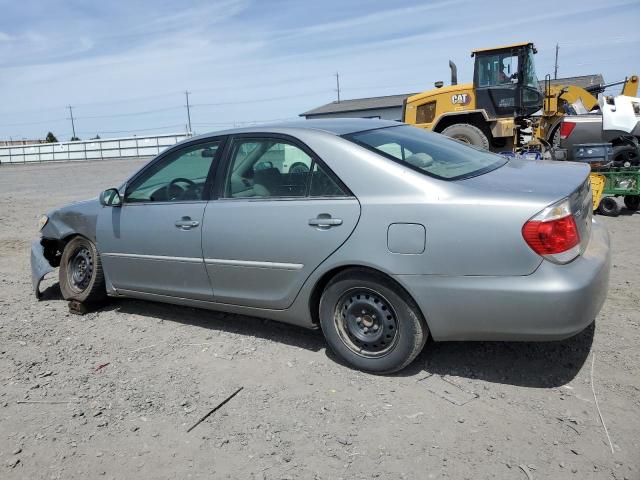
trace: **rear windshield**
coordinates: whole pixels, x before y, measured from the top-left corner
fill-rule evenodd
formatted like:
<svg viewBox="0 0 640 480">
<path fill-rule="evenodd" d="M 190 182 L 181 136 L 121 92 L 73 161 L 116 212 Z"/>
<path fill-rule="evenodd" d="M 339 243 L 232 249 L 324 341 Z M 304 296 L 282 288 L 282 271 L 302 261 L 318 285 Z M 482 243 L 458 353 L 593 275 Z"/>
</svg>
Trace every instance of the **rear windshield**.
<svg viewBox="0 0 640 480">
<path fill-rule="evenodd" d="M 413 169 L 441 179 L 454 180 L 480 175 L 504 165 L 507 160 L 500 156 L 462 143 L 439 134 L 432 133 L 416 127 L 405 125 L 401 125 L 349 134 L 344 137 Z"/>
</svg>

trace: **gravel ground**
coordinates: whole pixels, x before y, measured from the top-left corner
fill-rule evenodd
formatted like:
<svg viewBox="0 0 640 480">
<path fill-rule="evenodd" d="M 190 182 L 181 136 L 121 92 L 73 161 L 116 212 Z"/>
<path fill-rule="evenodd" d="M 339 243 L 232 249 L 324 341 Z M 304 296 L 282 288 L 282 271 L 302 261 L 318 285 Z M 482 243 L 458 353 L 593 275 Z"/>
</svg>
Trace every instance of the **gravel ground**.
<svg viewBox="0 0 640 480">
<path fill-rule="evenodd" d="M 640 232 L 640 215 L 624 211 L 619 218 L 598 218 L 611 232 L 614 256 L 609 297 L 594 326 L 567 341 L 548 343 L 430 343 L 408 369 L 393 376 L 375 376 L 348 369 L 327 351 L 321 333 L 254 318 L 132 300 L 112 301 L 102 310 L 83 316 L 71 315 L 54 278 L 44 281 L 45 299 L 37 302 L 30 290 L 29 248 L 41 212 L 94 194 L 118 183 L 141 164 L 138 160 L 0 167 L 0 479 L 42 478 L 243 478 L 304 479 L 373 478 L 640 479 L 640 307 L 640 256 L 636 253 Z M 239 387 L 245 388 L 217 412 L 188 433 L 188 427 Z M 598 414 L 593 388 L 611 439 L 613 452 Z"/>
</svg>

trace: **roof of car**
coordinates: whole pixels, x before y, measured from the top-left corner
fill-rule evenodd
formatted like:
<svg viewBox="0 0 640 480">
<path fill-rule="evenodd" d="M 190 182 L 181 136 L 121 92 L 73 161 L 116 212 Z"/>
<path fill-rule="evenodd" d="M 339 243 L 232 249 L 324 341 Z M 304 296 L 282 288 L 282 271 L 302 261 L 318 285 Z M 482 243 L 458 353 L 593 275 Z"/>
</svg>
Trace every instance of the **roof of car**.
<svg viewBox="0 0 640 480">
<path fill-rule="evenodd" d="M 293 133 L 300 130 L 314 130 L 327 132 L 336 135 L 344 135 L 361 131 L 403 125 L 400 122 L 375 119 L 349 118 L 338 118 L 334 119 L 322 119 L 298 120 L 231 129 L 222 131 L 210 132 L 197 137 L 210 137 L 214 135 L 224 135 L 240 133 L 263 133 L 274 132 L 281 133 L 289 130 Z"/>
</svg>

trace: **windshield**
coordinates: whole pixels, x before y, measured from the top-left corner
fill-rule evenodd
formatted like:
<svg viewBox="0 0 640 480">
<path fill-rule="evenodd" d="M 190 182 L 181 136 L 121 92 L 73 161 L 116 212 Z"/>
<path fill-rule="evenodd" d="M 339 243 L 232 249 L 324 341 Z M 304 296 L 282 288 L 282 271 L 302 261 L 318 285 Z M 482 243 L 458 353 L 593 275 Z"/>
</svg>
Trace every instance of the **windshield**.
<svg viewBox="0 0 640 480">
<path fill-rule="evenodd" d="M 506 159 L 487 151 L 475 148 L 440 134 L 432 133 L 416 127 L 405 125 L 388 127 L 351 134 L 344 137 L 397 162 L 428 175 L 447 180 L 461 179 L 479 175 L 500 167 L 506 163 Z"/>
</svg>

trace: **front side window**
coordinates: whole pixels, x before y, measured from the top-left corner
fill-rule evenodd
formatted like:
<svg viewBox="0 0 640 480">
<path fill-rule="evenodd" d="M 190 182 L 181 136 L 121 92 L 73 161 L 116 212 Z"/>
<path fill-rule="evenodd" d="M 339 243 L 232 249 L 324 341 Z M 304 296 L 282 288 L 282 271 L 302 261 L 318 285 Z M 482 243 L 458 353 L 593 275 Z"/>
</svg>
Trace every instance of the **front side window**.
<svg viewBox="0 0 640 480">
<path fill-rule="evenodd" d="M 446 180 L 460 179 L 478 175 L 500 167 L 508 161 L 502 157 L 492 153 L 466 145 L 440 134 L 428 132 L 423 129 L 406 125 L 370 130 L 347 135 L 346 138 L 397 162 L 434 177 Z"/>
<path fill-rule="evenodd" d="M 125 202 L 134 203 L 193 201 L 205 200 L 205 184 L 214 159 L 221 145 L 221 141 L 215 141 L 186 147 L 170 154 L 164 159 L 151 166 L 132 182 L 127 188 L 125 196 Z"/>
</svg>

